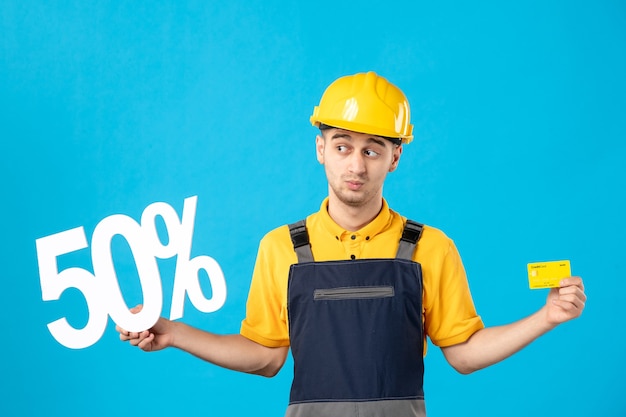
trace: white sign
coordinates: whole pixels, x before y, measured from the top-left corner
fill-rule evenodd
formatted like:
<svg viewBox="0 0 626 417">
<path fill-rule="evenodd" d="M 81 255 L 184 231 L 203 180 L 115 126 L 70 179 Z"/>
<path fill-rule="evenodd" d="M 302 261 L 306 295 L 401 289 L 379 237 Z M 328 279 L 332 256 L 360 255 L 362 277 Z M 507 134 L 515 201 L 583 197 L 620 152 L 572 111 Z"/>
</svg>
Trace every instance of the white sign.
<svg viewBox="0 0 626 417">
<path fill-rule="evenodd" d="M 83 226 L 44 237 L 36 240 L 36 246 L 42 295 L 44 301 L 58 300 L 67 288 L 76 288 L 84 295 L 89 311 L 89 320 L 83 329 L 73 328 L 64 317 L 49 323 L 48 328 L 54 338 L 61 344 L 69 348 L 78 349 L 89 347 L 100 339 L 105 330 L 109 315 L 116 324 L 127 330 L 135 332 L 146 330 L 155 324 L 162 312 L 163 294 L 160 274 L 156 258 L 165 259 L 177 256 L 170 314 L 169 318 L 173 320 L 183 317 L 184 299 L 187 294 L 194 307 L 200 311 L 208 313 L 216 311 L 222 307 L 226 299 L 226 285 L 223 273 L 219 265 L 213 258 L 203 255 L 190 259 L 197 200 L 197 196 L 185 198 L 181 220 L 170 205 L 159 201 L 150 205 L 142 213 L 140 224 L 126 215 L 118 214 L 104 218 L 97 225 L 91 238 L 91 254 L 93 265 L 93 273 L 83 268 L 72 267 L 59 271 L 56 257 L 89 247 Z M 122 296 L 111 253 L 111 241 L 116 234 L 124 237 L 131 249 L 136 265 L 143 293 L 143 309 L 137 313 L 131 313 Z M 201 289 L 198 276 L 200 270 L 207 271 L 213 296 L 207 300 Z M 167 245 L 162 244 L 157 232 L 156 219 L 159 215 L 163 219 L 169 237 Z"/>
</svg>

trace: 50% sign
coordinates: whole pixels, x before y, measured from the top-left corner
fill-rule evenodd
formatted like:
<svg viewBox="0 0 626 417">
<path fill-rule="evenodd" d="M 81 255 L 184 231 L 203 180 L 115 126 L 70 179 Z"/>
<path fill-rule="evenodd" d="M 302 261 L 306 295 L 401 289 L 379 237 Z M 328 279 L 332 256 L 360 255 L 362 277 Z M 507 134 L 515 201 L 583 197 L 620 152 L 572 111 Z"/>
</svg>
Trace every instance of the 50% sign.
<svg viewBox="0 0 626 417">
<path fill-rule="evenodd" d="M 97 224 L 91 239 L 91 253 L 93 273 L 83 268 L 73 267 L 59 270 L 57 260 L 59 256 L 89 247 L 83 226 L 37 239 L 36 247 L 43 301 L 59 300 L 64 291 L 72 287 L 81 292 L 87 304 L 89 316 L 87 323 L 83 328 L 73 328 L 64 316 L 46 325 L 53 337 L 61 344 L 69 348 L 78 349 L 89 347 L 100 339 L 106 328 L 108 316 L 122 328 L 135 332 L 146 330 L 153 326 L 161 314 L 163 303 L 163 293 L 157 258 L 166 259 L 176 256 L 176 264 L 170 316 L 172 320 L 181 318 L 186 294 L 196 309 L 208 313 L 215 311 L 222 307 L 226 299 L 226 286 L 223 273 L 219 265 L 213 258 L 203 255 L 191 258 L 191 248 L 197 201 L 197 196 L 185 199 L 181 219 L 170 205 L 159 201 L 150 205 L 142 213 L 140 224 L 127 215 L 117 214 L 106 217 Z M 135 261 L 143 295 L 143 309 L 137 313 L 131 313 L 123 298 L 112 259 L 111 242 L 115 235 L 120 235 L 126 239 Z M 203 295 L 198 276 L 200 270 L 207 271 L 213 295 L 208 299 Z M 163 244 L 158 234 L 156 220 L 160 216 L 164 222 L 169 238 L 167 244 Z"/>
</svg>

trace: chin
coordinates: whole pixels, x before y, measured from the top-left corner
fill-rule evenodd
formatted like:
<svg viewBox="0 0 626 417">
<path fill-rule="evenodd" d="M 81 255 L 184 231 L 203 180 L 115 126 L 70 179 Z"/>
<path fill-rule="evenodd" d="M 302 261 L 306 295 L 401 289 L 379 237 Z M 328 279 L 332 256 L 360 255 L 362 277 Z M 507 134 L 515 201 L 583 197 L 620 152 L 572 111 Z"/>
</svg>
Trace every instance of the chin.
<svg viewBox="0 0 626 417">
<path fill-rule="evenodd" d="M 365 195 L 347 195 L 343 194 L 338 196 L 339 200 L 346 205 L 353 207 L 360 207 L 366 205 L 369 200 L 370 200 L 369 196 Z"/>
</svg>

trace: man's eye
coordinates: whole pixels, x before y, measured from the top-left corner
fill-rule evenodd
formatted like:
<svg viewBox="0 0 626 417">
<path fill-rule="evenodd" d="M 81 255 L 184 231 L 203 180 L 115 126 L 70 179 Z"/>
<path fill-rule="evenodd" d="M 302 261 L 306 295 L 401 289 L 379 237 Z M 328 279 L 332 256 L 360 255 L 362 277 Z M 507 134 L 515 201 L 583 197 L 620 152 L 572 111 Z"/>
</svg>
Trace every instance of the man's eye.
<svg viewBox="0 0 626 417">
<path fill-rule="evenodd" d="M 381 155 L 379 153 L 372 150 L 367 150 L 363 152 L 368 156 L 373 157 L 377 157 L 375 156 Z"/>
<path fill-rule="evenodd" d="M 337 150 L 340 152 L 345 152 L 347 151 L 347 147 L 342 145 L 338 145 L 340 146 L 337 146 Z"/>
</svg>

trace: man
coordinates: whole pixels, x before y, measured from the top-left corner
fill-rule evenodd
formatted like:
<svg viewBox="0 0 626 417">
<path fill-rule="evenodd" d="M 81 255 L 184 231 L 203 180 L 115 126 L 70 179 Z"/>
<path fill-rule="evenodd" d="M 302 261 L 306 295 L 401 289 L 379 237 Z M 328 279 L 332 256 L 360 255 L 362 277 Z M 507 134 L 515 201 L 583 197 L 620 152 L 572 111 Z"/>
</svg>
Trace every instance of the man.
<svg viewBox="0 0 626 417">
<path fill-rule="evenodd" d="M 437 229 L 408 220 L 390 209 L 381 192 L 386 176 L 397 168 L 405 144 L 412 140 L 408 100 L 398 88 L 373 72 L 339 78 L 327 88 L 310 121 L 321 130 L 316 139 L 317 160 L 325 167 L 329 193 L 318 212 L 297 223 L 270 231 L 261 241 L 244 319 L 239 335 L 218 335 L 161 318 L 152 329 L 132 334 L 118 327 L 120 338 L 149 352 L 175 346 L 213 364 L 234 370 L 273 377 L 283 367 L 290 346 L 294 359 L 294 376 L 287 416 L 425 416 L 422 382 L 426 335 L 442 350 L 447 361 L 460 373 L 467 374 L 505 359 L 557 325 L 581 315 L 586 298 L 580 277 L 564 278 L 560 288 L 551 289 L 545 306 L 531 316 L 506 326 L 485 328 L 473 305 L 461 259 L 452 241 Z"/>
</svg>

